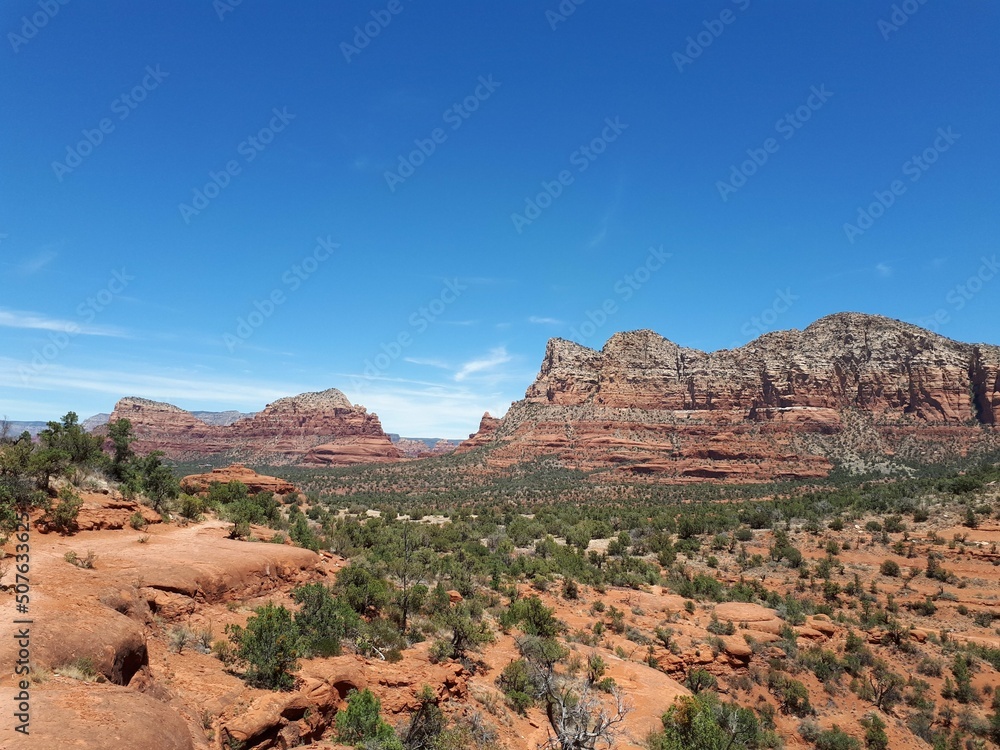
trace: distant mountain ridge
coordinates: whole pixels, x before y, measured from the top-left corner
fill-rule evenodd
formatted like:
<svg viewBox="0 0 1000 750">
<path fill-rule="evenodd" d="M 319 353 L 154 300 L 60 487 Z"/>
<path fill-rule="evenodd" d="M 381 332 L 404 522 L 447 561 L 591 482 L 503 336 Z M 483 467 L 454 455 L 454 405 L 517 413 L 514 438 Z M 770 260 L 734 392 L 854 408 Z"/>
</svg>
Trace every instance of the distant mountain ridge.
<svg viewBox="0 0 1000 750">
<path fill-rule="evenodd" d="M 377 415 L 368 413 L 364 407 L 353 405 L 337 388 L 324 391 L 278 399 L 256 414 L 246 415 L 238 412 L 206 413 L 217 423 L 211 424 L 173 405 L 136 397 L 123 398 L 116 405 L 110 420 L 129 419 L 137 438 L 135 449 L 141 452 L 160 450 L 174 460 L 191 460 L 214 455 L 245 463 L 268 464 L 345 465 L 399 460 L 404 456 L 383 431 Z"/>
<path fill-rule="evenodd" d="M 443 454 L 452 451 L 461 441 L 441 438 L 414 438 L 404 437 L 391 432 L 388 436 L 403 456 L 412 458 Z M 225 427 L 255 417 L 260 412 L 243 412 L 230 410 L 226 411 L 190 411 L 186 413 L 209 426 Z M 13 436 L 19 435 L 26 430 L 34 437 L 46 427 L 47 421 L 8 421 L 8 432 Z M 112 413 L 98 413 L 82 421 L 81 424 L 86 431 L 90 432 L 107 424 L 112 419 Z M 141 403 L 146 400 L 135 398 L 134 402 Z M 187 457 L 195 457 L 194 450 Z M 148 402 L 152 404 L 159 404 L 163 402 Z M 168 408 L 173 405 L 165 404 Z"/>
<path fill-rule="evenodd" d="M 682 347 L 649 330 L 615 333 L 599 351 L 562 339 L 549 340 L 537 379 L 499 422 L 485 418 L 482 429 L 459 447 L 459 453 L 483 445 L 493 466 L 506 466 L 542 456 L 553 456 L 569 466 L 678 481 L 717 479 L 748 481 L 826 477 L 835 460 L 870 455 L 914 460 L 948 451 L 960 453 L 984 444 L 997 445 L 995 426 L 1000 419 L 1000 347 L 960 343 L 906 323 L 875 315 L 841 313 L 820 319 L 805 329 L 769 333 L 739 348 L 708 353 Z"/>
<path fill-rule="evenodd" d="M 0 423 L 0 427 L 6 426 L 7 437 L 18 437 L 26 431 L 33 437 L 37 436 L 39 432 L 46 428 L 47 422 L 43 421 L 22 421 L 4 420 Z"/>
</svg>

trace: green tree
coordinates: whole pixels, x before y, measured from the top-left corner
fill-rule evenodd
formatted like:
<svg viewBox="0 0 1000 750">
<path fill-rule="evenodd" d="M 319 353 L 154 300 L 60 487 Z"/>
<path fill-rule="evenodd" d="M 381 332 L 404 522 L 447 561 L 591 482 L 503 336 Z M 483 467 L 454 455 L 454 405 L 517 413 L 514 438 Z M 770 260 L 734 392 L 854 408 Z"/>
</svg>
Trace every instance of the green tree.
<svg viewBox="0 0 1000 750">
<path fill-rule="evenodd" d="M 168 466 L 164 465 L 161 459 L 164 454 L 160 451 L 153 451 L 144 457 L 135 461 L 140 489 L 150 501 L 154 509 L 159 512 L 164 510 L 167 501 L 177 498 L 180 493 L 179 483 Z"/>
<path fill-rule="evenodd" d="M 869 713 L 862 718 L 860 723 L 865 730 L 865 742 L 867 750 L 888 750 L 889 742 L 887 734 L 885 732 L 886 724 L 874 713 Z"/>
<path fill-rule="evenodd" d="M 679 698 L 662 717 L 663 731 L 650 735 L 646 744 L 652 750 L 754 750 L 765 746 L 766 735 L 762 730 L 758 719 L 752 710 L 732 703 L 722 703 L 712 692 Z"/>
<path fill-rule="evenodd" d="M 69 454 L 62 449 L 50 447 L 41 447 L 34 450 L 29 457 L 28 472 L 35 477 L 39 489 L 48 490 L 51 477 L 62 473 L 69 464 Z"/>
<path fill-rule="evenodd" d="M 976 695 L 971 683 L 971 665 L 969 657 L 958 653 L 955 657 L 952 668 L 956 683 L 954 695 L 956 700 L 960 703 L 966 704 L 976 701 Z"/>
<path fill-rule="evenodd" d="M 49 511 L 49 519 L 56 530 L 64 533 L 74 530 L 76 526 L 77 517 L 83 503 L 82 499 L 68 486 L 63 486 L 59 492 L 59 503 Z"/>
<path fill-rule="evenodd" d="M 402 744 L 391 726 L 381 716 L 381 702 L 368 688 L 361 691 L 352 690 L 348 695 L 346 708 L 339 711 L 335 718 L 335 722 L 338 738 L 341 742 L 359 747 L 370 748 L 372 743 L 383 750 L 402 750 Z"/>
<path fill-rule="evenodd" d="M 100 437 L 88 434 L 79 423 L 77 414 L 71 411 L 64 415 L 59 422 L 49 421 L 46 428 L 39 433 L 39 439 L 42 446 L 61 451 L 67 454 L 69 463 L 79 466 L 92 466 L 99 462 L 102 456 L 101 450 L 103 441 Z"/>
<path fill-rule="evenodd" d="M 691 670 L 685 678 L 684 685 L 696 695 L 700 694 L 704 691 L 715 687 L 717 683 L 716 677 L 705 670 L 700 668 Z"/>
<path fill-rule="evenodd" d="M 876 660 L 871 669 L 868 676 L 868 684 L 871 689 L 872 701 L 877 708 L 890 713 L 893 706 L 902 699 L 902 689 L 907 681 L 900 675 L 892 671 L 887 663 L 881 660 Z"/>
<path fill-rule="evenodd" d="M 800 717 L 806 716 L 812 712 L 808 690 L 804 684 L 779 672 L 771 672 L 768 676 L 768 687 L 778 700 L 783 712 Z"/>
<path fill-rule="evenodd" d="M 334 588 L 338 595 L 358 614 L 365 615 L 371 614 L 376 615 L 387 606 L 390 600 L 390 591 L 388 582 L 360 563 L 354 561 L 338 573 Z"/>
<path fill-rule="evenodd" d="M 330 589 L 321 583 L 310 583 L 295 589 L 291 592 L 292 598 L 301 607 L 295 615 L 295 624 L 302 639 L 300 645 L 305 655 L 328 656 L 338 655 L 341 650 L 341 639 L 354 636 L 362 625 L 361 620 L 351 607 L 333 595 Z"/>
<path fill-rule="evenodd" d="M 400 632 L 406 634 L 411 613 L 420 603 L 415 594 L 415 586 L 422 586 L 431 568 L 430 552 L 427 533 L 420 529 L 411 529 L 412 523 L 403 523 L 400 535 L 395 541 L 389 563 L 389 572 L 399 583 L 400 589 L 395 601 L 399 609 Z"/>
<path fill-rule="evenodd" d="M 320 541 L 311 527 L 305 515 L 300 512 L 295 515 L 295 519 L 290 528 L 289 534 L 293 542 L 299 546 L 313 551 L 318 553 L 320 546 Z"/>
<path fill-rule="evenodd" d="M 526 710 L 534 704 L 537 689 L 532 679 L 527 662 L 523 659 L 517 659 L 508 663 L 496 680 L 498 686 L 505 695 L 512 708 L 521 715 L 526 715 Z"/>
<path fill-rule="evenodd" d="M 248 665 L 243 678 L 251 685 L 272 690 L 290 690 L 294 685 L 294 679 L 290 672 L 297 668 L 297 658 L 299 654 L 299 633 L 290 611 L 283 607 L 269 603 L 256 609 L 255 614 L 249 618 L 245 628 L 235 625 L 228 625 L 225 630 L 235 649 L 236 658 Z"/>
<path fill-rule="evenodd" d="M 112 443 L 113 448 L 112 463 L 111 467 L 113 476 L 120 481 L 125 481 L 128 477 L 128 473 L 135 454 L 131 446 L 135 439 L 135 435 L 130 420 L 126 419 L 120 419 L 108 424 L 108 436 Z"/>
<path fill-rule="evenodd" d="M 432 750 L 436 747 L 438 738 L 445 727 L 445 717 L 438 704 L 438 700 L 429 686 L 424 685 L 419 696 L 420 706 L 412 715 L 408 726 L 402 738 L 402 744 L 405 750 Z"/>
<path fill-rule="evenodd" d="M 25 431 L 17 438 L 0 441 L 0 532 L 10 532 L 15 529 L 19 513 L 33 506 L 47 508 L 49 504 L 48 495 L 37 488 L 37 484 L 32 478 L 30 469 L 32 452 L 34 448 L 30 434 Z"/>
<path fill-rule="evenodd" d="M 487 624 L 482 621 L 480 616 L 475 616 L 473 609 L 467 602 L 460 602 L 448 608 L 438 616 L 440 623 L 452 631 L 451 646 L 451 655 L 458 660 L 466 658 L 470 650 L 478 650 L 481 646 L 493 641 L 493 635 Z"/>
<path fill-rule="evenodd" d="M 238 482 L 232 482 L 227 485 L 226 496 L 231 500 L 221 506 L 221 513 L 234 524 L 230 534 L 230 538 L 246 538 L 249 534 L 251 524 L 267 525 L 274 528 L 279 522 L 281 517 L 279 504 L 270 492 L 262 492 L 251 496 L 246 493 L 245 486 Z"/>
<path fill-rule="evenodd" d="M 507 629 L 519 625 L 526 634 L 546 638 L 553 637 L 559 633 L 562 627 L 558 620 L 554 616 L 554 609 L 546 607 L 537 596 L 532 596 L 526 599 L 518 599 L 511 603 L 510 607 L 500 616 L 500 623 L 503 628 Z"/>
</svg>

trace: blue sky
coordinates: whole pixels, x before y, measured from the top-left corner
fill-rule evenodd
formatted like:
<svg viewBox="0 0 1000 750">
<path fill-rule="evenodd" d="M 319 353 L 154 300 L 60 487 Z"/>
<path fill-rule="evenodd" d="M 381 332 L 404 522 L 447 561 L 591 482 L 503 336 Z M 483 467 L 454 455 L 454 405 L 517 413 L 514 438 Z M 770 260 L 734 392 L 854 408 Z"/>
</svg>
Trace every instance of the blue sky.
<svg viewBox="0 0 1000 750">
<path fill-rule="evenodd" d="M 160 3 L 7 0 L 0 11 L 0 87 L 7 114 L 0 121 L 0 413 L 17 420 L 109 411 L 121 395 L 140 395 L 195 409 L 253 411 L 279 396 L 335 387 L 379 414 L 387 432 L 460 438 L 475 429 L 483 410 L 502 413 L 534 379 L 548 338 L 559 335 L 598 348 L 616 331 L 648 327 L 683 345 L 710 350 L 739 345 L 768 330 L 801 327 L 838 310 L 877 313 L 928 326 L 953 339 L 997 343 L 1000 128 L 1000 7 L 985 2 L 770 2 L 758 0 L 510 3 L 183 1 Z"/>
</svg>

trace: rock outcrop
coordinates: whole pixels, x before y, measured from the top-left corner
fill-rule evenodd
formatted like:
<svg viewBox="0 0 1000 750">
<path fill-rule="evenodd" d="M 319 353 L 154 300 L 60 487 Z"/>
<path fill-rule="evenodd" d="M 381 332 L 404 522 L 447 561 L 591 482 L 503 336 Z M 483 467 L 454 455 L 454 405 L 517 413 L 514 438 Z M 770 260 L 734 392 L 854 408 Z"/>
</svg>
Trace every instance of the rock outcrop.
<svg viewBox="0 0 1000 750">
<path fill-rule="evenodd" d="M 976 442 L 996 439 L 989 427 L 1000 419 L 1000 347 L 960 343 L 908 324 L 879 316 L 845 313 L 825 317 L 805 329 L 768 333 L 742 347 L 709 353 L 682 347 L 649 330 L 614 334 L 600 352 L 562 339 L 549 340 L 539 376 L 497 426 L 487 423 L 458 450 L 488 446 L 490 464 L 509 465 L 543 455 L 554 455 L 565 464 L 587 470 L 611 468 L 634 475 L 653 475 L 674 480 L 734 479 L 744 481 L 823 477 L 832 469 L 832 459 L 859 453 L 919 457 L 946 444 L 964 450 Z"/>
<path fill-rule="evenodd" d="M 480 425 L 476 433 L 470 434 L 468 439 L 461 442 L 454 452 L 457 454 L 465 453 L 477 447 L 487 444 L 500 425 L 501 420 L 492 416 L 489 412 L 486 412 L 481 419 Z"/>
<path fill-rule="evenodd" d="M 391 436 L 395 445 L 406 458 L 422 458 L 452 453 L 461 441 L 448 439 L 426 438 L 411 438 Z"/>
<path fill-rule="evenodd" d="M 250 493 L 269 492 L 279 495 L 286 495 L 297 491 L 294 485 L 280 478 L 260 474 L 241 464 L 233 464 L 226 467 L 214 469 L 210 472 L 185 476 L 181 481 L 181 486 L 187 490 L 197 493 L 206 492 L 213 483 L 225 484 L 234 481 L 238 481 L 247 486 Z"/>
<path fill-rule="evenodd" d="M 190 730 L 180 715 L 163 702 L 134 690 L 110 684 L 99 685 L 58 677 L 32 690 L 32 718 L 29 738 L 14 732 L 12 721 L 5 722 L 0 731 L 0 748 L 101 748 L 107 750 L 193 750 L 194 746 Z"/>
<path fill-rule="evenodd" d="M 189 460 L 220 455 L 230 459 L 250 463 L 280 465 L 306 462 L 339 465 L 362 462 L 398 461 L 402 455 L 383 431 L 377 415 L 367 412 L 364 407 L 353 405 L 338 389 L 280 399 L 266 406 L 263 411 L 227 424 L 208 424 L 190 413 L 170 404 L 132 397 L 123 398 L 116 405 L 110 421 L 125 418 L 130 420 L 137 438 L 134 448 L 141 453 L 159 449 L 173 460 Z"/>
</svg>

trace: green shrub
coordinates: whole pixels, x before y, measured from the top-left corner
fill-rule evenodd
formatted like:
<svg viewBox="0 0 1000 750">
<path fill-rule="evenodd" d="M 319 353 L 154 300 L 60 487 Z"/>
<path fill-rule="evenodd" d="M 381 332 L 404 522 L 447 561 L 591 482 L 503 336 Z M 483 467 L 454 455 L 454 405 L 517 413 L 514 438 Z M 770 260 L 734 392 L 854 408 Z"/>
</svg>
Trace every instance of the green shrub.
<svg viewBox="0 0 1000 750">
<path fill-rule="evenodd" d="M 885 732 L 886 724 L 874 713 L 869 713 L 862 718 L 860 723 L 865 730 L 865 745 L 868 750 L 888 750 L 889 742 L 888 737 Z"/>
<path fill-rule="evenodd" d="M 527 709 L 534 705 L 535 686 L 532 680 L 527 663 L 523 658 L 512 661 L 503 669 L 496 682 L 499 687 L 506 697 L 512 709 L 524 716 Z"/>
<path fill-rule="evenodd" d="M 60 501 L 50 512 L 50 520 L 55 529 L 63 533 L 76 529 L 76 519 L 84 501 L 72 490 L 70 486 L 66 485 L 61 488 L 58 495 Z"/>
<path fill-rule="evenodd" d="M 305 656 L 334 656 L 340 653 L 340 642 L 342 638 L 355 636 L 361 626 L 361 620 L 354 610 L 339 598 L 334 597 L 328 587 L 320 583 L 312 583 L 294 589 L 291 593 L 293 600 L 301 607 L 295 615 L 295 624 L 301 637 L 300 645 Z"/>
<path fill-rule="evenodd" d="M 371 614 L 376 615 L 390 603 L 390 588 L 387 581 L 357 562 L 353 562 L 338 573 L 334 588 L 338 595 L 357 613 L 362 615 Z"/>
<path fill-rule="evenodd" d="M 858 740 L 846 733 L 835 724 L 831 729 L 822 731 L 816 739 L 815 743 L 817 750 L 861 750 L 861 746 Z"/>
<path fill-rule="evenodd" d="M 650 750 L 710 750 L 736 748 L 751 750 L 771 745 L 768 734 L 762 730 L 759 720 L 752 710 L 732 703 L 722 703 L 713 693 L 704 693 L 693 696 L 680 697 L 662 717 L 663 730 L 649 735 L 645 743 Z"/>
<path fill-rule="evenodd" d="M 320 541 L 304 515 L 298 514 L 290 529 L 289 534 L 292 540 L 297 546 L 317 552 L 319 551 L 321 545 Z"/>
<path fill-rule="evenodd" d="M 438 704 L 437 698 L 430 687 L 425 684 L 419 696 L 420 706 L 411 716 L 409 724 L 403 735 L 402 744 L 405 750 L 437 750 L 439 739 L 445 727 L 446 719 Z"/>
<path fill-rule="evenodd" d="M 402 744 L 391 726 L 381 716 L 381 702 L 368 688 L 361 691 L 352 690 L 348 695 L 346 708 L 339 711 L 334 719 L 338 737 L 342 743 L 366 748 L 377 747 L 387 750 L 402 750 Z"/>
<path fill-rule="evenodd" d="M 813 712 L 809 700 L 809 693 L 804 684 L 779 672 L 771 671 L 768 676 L 768 688 L 777 699 L 783 712 L 803 718 Z"/>
<path fill-rule="evenodd" d="M 698 669 L 690 670 L 684 681 L 683 685 L 697 695 L 703 691 L 714 688 L 717 684 L 717 680 L 715 676 L 703 669 Z"/>
<path fill-rule="evenodd" d="M 880 573 L 885 576 L 890 577 L 898 577 L 900 574 L 900 567 L 898 563 L 891 559 L 885 559 L 880 566 Z"/>
<path fill-rule="evenodd" d="M 192 520 L 199 520 L 205 509 L 205 501 L 201 498 L 197 496 L 188 494 L 182 494 L 180 498 L 180 505 L 179 512 L 182 517 Z"/>
<path fill-rule="evenodd" d="M 561 631 L 561 625 L 554 615 L 554 610 L 545 606 L 537 596 L 532 596 L 526 599 L 515 600 L 499 619 L 501 626 L 506 630 L 518 625 L 526 634 L 544 637 L 553 637 Z"/>
<path fill-rule="evenodd" d="M 249 618 L 245 628 L 235 625 L 228 625 L 225 630 L 234 646 L 236 659 L 248 665 L 243 678 L 252 686 L 274 690 L 290 690 L 294 685 L 294 679 L 290 672 L 296 668 L 299 651 L 299 633 L 290 611 L 283 607 L 270 603 L 255 610 L 255 615 Z"/>
</svg>

